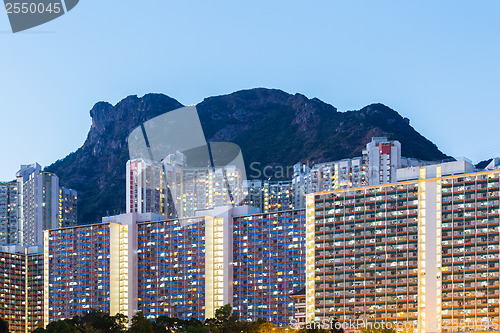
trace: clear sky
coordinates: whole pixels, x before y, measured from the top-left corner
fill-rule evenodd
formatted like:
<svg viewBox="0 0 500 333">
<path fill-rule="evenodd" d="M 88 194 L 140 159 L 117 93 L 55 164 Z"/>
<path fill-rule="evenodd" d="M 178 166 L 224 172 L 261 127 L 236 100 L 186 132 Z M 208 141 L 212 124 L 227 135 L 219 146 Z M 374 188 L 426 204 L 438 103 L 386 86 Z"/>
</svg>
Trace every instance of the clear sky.
<svg viewBox="0 0 500 333">
<path fill-rule="evenodd" d="M 82 146 L 91 123 L 89 111 L 97 101 L 108 101 L 114 104 L 128 95 L 135 94 L 141 96 L 149 92 L 165 93 L 185 104 L 194 104 L 209 96 L 229 93 L 241 89 L 257 87 L 279 88 L 290 93 L 300 92 L 311 98 L 316 97 L 335 106 L 341 111 L 357 109 L 374 102 L 384 103 L 410 119 L 415 129 L 435 143 L 444 152 L 456 157 L 466 156 L 476 162 L 500 154 L 500 1 L 332 1 L 261 1 L 81 0 L 78 6 L 62 17 L 26 32 L 12 34 L 5 11 L 0 11 L 0 140 L 0 180 L 11 180 L 20 165 L 36 161 L 45 166 Z"/>
</svg>

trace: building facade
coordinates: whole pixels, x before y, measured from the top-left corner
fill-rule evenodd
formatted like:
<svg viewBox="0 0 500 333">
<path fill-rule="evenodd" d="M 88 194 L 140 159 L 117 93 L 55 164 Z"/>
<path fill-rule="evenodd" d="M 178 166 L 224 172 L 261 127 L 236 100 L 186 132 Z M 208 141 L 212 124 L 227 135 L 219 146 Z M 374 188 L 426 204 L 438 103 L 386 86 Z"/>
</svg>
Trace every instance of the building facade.
<svg viewBox="0 0 500 333">
<path fill-rule="evenodd" d="M 141 214 L 131 213 L 103 218 L 103 223 L 55 229 L 45 231 L 44 253 L 45 257 L 44 275 L 45 301 L 44 323 L 81 315 L 93 308 L 113 314 L 121 313 L 131 318 L 139 309 L 151 318 L 162 314 L 201 319 L 214 316 L 215 310 L 223 305 L 231 302 L 232 267 L 230 263 L 232 251 L 230 239 L 232 225 L 228 219 L 233 212 L 232 207 L 222 207 L 210 212 L 215 216 L 203 216 L 186 219 L 164 220 L 163 215 L 148 213 Z M 234 208 L 236 213 L 242 208 Z"/>
<path fill-rule="evenodd" d="M 0 182 L 0 246 L 11 244 L 15 244 L 19 242 L 18 211 L 18 195 L 17 184 L 16 180 L 11 182 Z"/>
<path fill-rule="evenodd" d="M 89 309 L 103 310 L 112 314 L 119 312 L 132 317 L 138 310 L 153 319 L 160 315 L 189 319 L 194 318 L 202 320 L 214 317 L 216 309 L 228 303 L 246 320 L 262 318 L 284 326 L 294 318 L 294 301 L 291 296 L 304 287 L 305 278 L 304 267 L 305 253 L 304 228 L 305 210 L 295 210 L 264 214 L 249 214 L 257 212 L 255 208 L 226 206 L 200 212 L 198 217 L 165 220 L 160 214 L 125 214 L 104 218 L 102 223 L 98 224 L 54 229 L 45 232 L 45 288 L 47 297 L 45 307 L 45 323 L 84 314 Z"/>
<path fill-rule="evenodd" d="M 441 245 L 442 255 L 438 258 L 442 267 L 440 292 L 442 296 L 441 303 L 441 314 L 443 331 L 451 331 L 471 329 L 480 330 L 484 328 L 495 330 L 499 330 L 500 318 L 499 304 L 500 278 L 500 256 L 499 247 L 500 243 L 499 178 L 499 171 L 471 174 L 445 178 L 441 180 Z"/>
<path fill-rule="evenodd" d="M 461 161 L 418 168 L 418 179 L 389 184 L 311 194 L 307 197 L 306 246 L 306 313 L 308 321 L 324 321 L 335 315 L 341 322 L 362 320 L 362 324 L 380 322 L 396 322 L 421 332 L 442 332 L 498 330 L 500 316 L 499 303 L 500 258 L 499 253 L 499 170 L 460 174 L 468 166 Z M 413 169 L 405 171 L 406 175 L 414 173 Z"/>
<path fill-rule="evenodd" d="M 129 160 L 126 167 L 126 213 L 143 213 L 147 212 L 165 215 L 165 194 L 166 186 L 162 163 L 141 159 Z"/>
<path fill-rule="evenodd" d="M 109 223 L 77 227 L 63 228 L 45 231 L 46 242 L 45 247 L 46 268 L 45 277 L 45 287 L 48 292 L 45 310 L 45 323 L 68 318 L 83 314 L 91 309 L 99 310 L 107 312 L 111 312 L 111 295 L 112 291 L 111 280 L 120 281 L 120 276 L 116 261 L 120 260 L 114 255 L 110 239 L 115 238 L 120 239 L 122 226 Z"/>
<path fill-rule="evenodd" d="M 225 206 L 199 212 L 197 217 L 138 223 L 138 309 L 151 319 L 161 315 L 174 316 L 187 319 L 194 318 L 201 320 L 214 317 L 216 309 L 233 301 L 233 217 L 256 211 L 250 207 L 237 207 Z"/>
<path fill-rule="evenodd" d="M 311 193 L 395 182 L 397 181 L 397 170 L 403 166 L 419 165 L 417 160 L 401 158 L 401 144 L 397 141 L 390 141 L 383 137 L 374 137 L 362 152 L 362 156 L 344 160 L 316 164 L 312 167 L 299 163 L 293 166 L 292 180 L 246 180 L 240 170 L 234 166 L 216 167 L 188 167 L 185 155 L 179 152 L 169 155 L 159 163 L 142 159 L 130 160 L 127 164 L 127 212 L 152 212 L 162 214 L 167 218 L 195 216 L 197 211 L 227 205 L 248 205 L 259 208 L 263 213 L 295 209 L 303 209 L 305 205 L 305 195 Z"/>
<path fill-rule="evenodd" d="M 397 181 L 396 174 L 396 170 L 401 167 L 401 144 L 397 141 L 389 141 L 384 137 L 374 137 L 371 142 L 367 144 L 366 148 L 363 152 L 363 157 L 366 170 L 367 185 L 375 185 L 393 183 Z"/>
<path fill-rule="evenodd" d="M 22 165 L 16 175 L 17 180 L 9 182 L 0 182 L 0 245 L 6 245 L 21 244 L 25 246 L 38 246 L 43 244 L 43 230 L 55 228 L 72 226 L 77 224 L 77 191 L 59 186 L 59 179 L 55 174 L 43 171 L 38 162 L 30 165 Z"/>
<path fill-rule="evenodd" d="M 335 316 L 341 322 L 352 320 L 392 321 L 396 320 L 413 321 L 418 319 L 418 230 L 418 184 L 406 183 L 385 186 L 333 191 L 314 195 L 314 202 L 308 204 L 308 238 L 314 235 L 314 249 L 309 242 L 307 272 L 314 275 L 308 276 L 308 297 L 314 297 L 314 312 L 308 311 L 309 316 L 314 314 L 314 319 L 323 321 Z M 311 305 L 310 298 L 307 306 Z"/>
<path fill-rule="evenodd" d="M 0 277 L 0 317 L 4 319 L 8 322 L 10 332 L 21 333 L 31 332 L 43 324 L 42 316 L 43 314 L 43 255 L 39 247 L 33 247 L 27 248 L 20 246 L 2 246 L 0 249 L 0 268 L 1 272 Z"/>
<path fill-rule="evenodd" d="M 44 283 L 44 259 L 43 248 L 39 246 L 27 248 L 27 299 L 26 303 L 27 313 L 27 332 L 31 332 L 39 327 L 43 327 L 44 319 L 44 302 L 45 298 Z"/>
<path fill-rule="evenodd" d="M 289 210 L 280 212 L 238 216 L 233 218 L 233 310 L 238 313 L 241 319 L 251 321 L 261 318 L 282 326 L 289 325 L 295 314 L 294 299 L 291 297 L 305 286 L 305 210 Z"/>
<path fill-rule="evenodd" d="M 259 180 L 253 180 L 249 181 L 244 181 L 242 190 L 243 194 L 243 205 L 246 205 L 258 208 L 263 213 L 283 211 L 293 209 L 294 205 L 294 194 L 292 181 L 287 180 L 281 181 Z"/>
<path fill-rule="evenodd" d="M 370 185 L 385 184 L 397 181 L 397 170 L 403 166 L 409 166 L 418 165 L 419 161 L 401 157 L 401 144 L 397 141 L 390 141 L 384 137 L 373 137 L 362 152 L 362 156 L 335 161 L 316 164 L 311 167 L 299 163 L 294 166 L 294 175 L 292 180 L 294 201 L 294 208 L 305 208 L 305 194 L 360 187 Z"/>
<path fill-rule="evenodd" d="M 45 292 L 44 319 L 45 324 L 52 321 L 70 318 L 83 314 L 91 309 L 104 311 L 112 314 L 121 313 L 131 318 L 137 312 L 137 231 L 136 222 L 144 220 L 152 221 L 158 219 L 160 215 L 152 214 L 137 214 L 133 213 L 103 218 L 103 222 L 98 224 L 78 226 L 48 230 L 44 232 L 44 288 Z"/>
<path fill-rule="evenodd" d="M 167 218 L 179 218 L 195 216 L 197 211 L 228 205 L 239 205 L 243 199 L 243 179 L 241 170 L 233 166 L 215 167 L 205 167 L 191 168 L 186 166 L 186 158 L 182 153 L 169 154 L 162 162 L 158 162 L 141 159 L 127 161 L 126 182 L 126 213 L 143 213 L 150 212 L 164 215 Z"/>
<path fill-rule="evenodd" d="M 206 217 L 201 217 L 138 223 L 138 308 L 147 318 L 155 318 L 160 315 L 189 319 L 190 318 L 205 319 L 205 282 L 206 270 L 205 263 L 206 259 L 205 242 Z"/>
<path fill-rule="evenodd" d="M 69 227 L 78 225 L 77 221 L 78 211 L 77 207 L 78 197 L 77 191 L 69 188 L 61 187 L 59 190 L 59 227 Z"/>
<path fill-rule="evenodd" d="M 243 181 L 241 171 L 233 166 L 224 166 L 226 167 L 206 168 L 184 168 L 182 171 L 182 199 L 180 204 L 181 214 L 178 216 L 185 217 L 195 216 L 198 211 L 205 210 L 228 205 L 239 205 L 243 199 Z"/>
<path fill-rule="evenodd" d="M 43 244 L 43 230 L 59 227 L 59 178 L 54 174 L 41 171 L 41 166 L 36 163 L 31 165 L 22 165 L 20 170 L 16 173 L 19 195 L 19 205 L 20 209 L 18 209 L 21 241 L 25 245 L 39 245 Z"/>
</svg>

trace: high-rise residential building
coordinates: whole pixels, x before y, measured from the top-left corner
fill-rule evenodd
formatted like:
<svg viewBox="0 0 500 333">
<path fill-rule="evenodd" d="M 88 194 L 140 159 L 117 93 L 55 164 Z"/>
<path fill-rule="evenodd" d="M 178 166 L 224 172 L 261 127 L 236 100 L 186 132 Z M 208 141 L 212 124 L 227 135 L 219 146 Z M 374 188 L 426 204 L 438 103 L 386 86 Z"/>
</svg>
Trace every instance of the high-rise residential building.
<svg viewBox="0 0 500 333">
<path fill-rule="evenodd" d="M 37 328 L 43 326 L 44 318 L 43 319 L 44 313 L 45 294 L 44 279 L 44 255 L 42 246 L 36 246 L 32 247 L 28 247 L 26 251 L 27 257 L 27 299 L 26 303 L 27 313 L 27 331 L 31 332 Z"/>
<path fill-rule="evenodd" d="M 303 204 L 305 201 L 305 194 L 326 191 L 334 189 L 337 183 L 338 163 L 334 162 L 323 163 L 314 165 L 309 174 L 307 180 L 309 181 L 303 185 L 305 189 L 303 192 L 305 192 L 304 195 Z"/>
<path fill-rule="evenodd" d="M 167 155 L 162 162 L 166 180 L 165 203 L 165 217 L 170 219 L 178 217 L 177 210 L 181 211 L 181 215 L 184 210 L 180 207 L 185 202 L 183 180 L 183 171 L 186 165 L 186 156 L 178 151 L 176 153 Z"/>
<path fill-rule="evenodd" d="M 293 167 L 292 185 L 293 193 L 293 207 L 297 209 L 305 207 L 305 195 L 309 193 L 309 180 L 311 171 L 309 166 L 301 163 L 296 163 Z"/>
<path fill-rule="evenodd" d="M 212 225 L 215 221 L 211 218 L 201 217 L 168 220 L 160 221 L 151 221 L 138 224 L 138 280 L 138 309 L 144 313 L 147 317 L 154 318 L 160 315 L 166 315 L 178 318 L 196 318 L 201 319 L 205 318 L 206 251 L 205 234 L 208 224 Z"/>
<path fill-rule="evenodd" d="M 182 171 L 182 189 L 181 212 L 180 216 L 187 217 L 196 215 L 196 211 L 204 210 L 227 205 L 238 205 L 243 199 L 243 193 L 242 189 L 243 183 L 240 170 L 233 166 L 224 166 L 226 167 L 208 168 L 184 168 Z"/>
<path fill-rule="evenodd" d="M 374 137 L 371 142 L 367 144 L 366 148 L 363 152 L 363 155 L 367 171 L 367 185 L 376 185 L 397 182 L 396 174 L 396 170 L 401 167 L 401 144 L 397 141 L 389 141 L 384 137 Z"/>
<path fill-rule="evenodd" d="M 336 316 L 341 322 L 360 319 L 365 320 L 390 321 L 395 320 L 412 321 L 418 319 L 418 236 L 418 184 L 397 184 L 389 186 L 376 188 L 368 187 L 328 192 L 308 196 L 307 246 L 308 256 L 307 274 L 308 320 L 325 320 Z"/>
<path fill-rule="evenodd" d="M 233 310 L 244 320 L 253 321 L 259 318 L 264 319 L 279 325 L 289 325 L 295 314 L 294 299 L 291 297 L 304 288 L 305 282 L 305 210 L 288 210 L 279 212 L 248 215 L 233 217 Z"/>
<path fill-rule="evenodd" d="M 61 187 L 59 190 L 59 227 L 68 227 L 77 225 L 77 206 L 78 196 L 77 191 L 69 188 Z"/>
<path fill-rule="evenodd" d="M 294 194 L 292 181 L 286 180 L 282 181 L 260 180 L 243 181 L 243 204 L 258 208 L 265 213 L 293 209 L 294 205 Z"/>
<path fill-rule="evenodd" d="M 18 218 L 20 230 L 19 242 L 27 246 L 43 244 L 43 230 L 59 227 L 59 178 L 53 173 L 42 171 L 40 165 L 36 163 L 29 165 L 22 165 L 20 170 L 16 173 L 17 179 L 17 186 L 19 195 L 18 202 Z"/>
<path fill-rule="evenodd" d="M 262 213 L 252 212 L 250 208 L 226 206 L 198 212 L 197 217 L 169 219 L 153 214 L 128 214 L 105 218 L 101 224 L 50 230 L 45 233 L 45 322 L 80 315 L 90 308 L 132 315 L 140 309 L 151 319 L 163 314 L 176 317 L 205 319 L 213 316 L 216 308 L 230 302 L 243 320 L 266 319 L 283 326 L 304 319 L 320 321 L 336 317 L 341 323 L 356 321 L 356 330 L 369 323 L 393 322 L 413 328 L 418 332 L 448 332 L 466 330 L 467 325 L 487 322 L 491 329 L 500 319 L 500 199 L 499 195 L 500 169 L 477 172 L 466 160 L 436 165 L 400 169 L 397 174 L 400 182 L 321 192 L 307 195 L 307 209 Z"/>
<path fill-rule="evenodd" d="M 17 184 L 16 180 L 11 182 L 0 182 L 0 245 L 14 244 L 19 242 L 18 235 L 19 237 L 18 216 L 18 195 Z"/>
<path fill-rule="evenodd" d="M 46 292 L 45 323 L 82 314 L 90 309 L 97 309 L 113 313 L 122 312 L 130 317 L 140 310 L 149 318 L 165 315 L 189 319 L 196 318 L 201 320 L 213 317 L 216 309 L 228 303 L 234 304 L 236 312 L 247 320 L 263 318 L 285 326 L 294 316 L 294 300 L 290 297 L 304 287 L 305 273 L 304 266 L 305 254 L 304 225 L 305 217 L 303 209 L 256 215 L 257 209 L 250 207 L 236 207 L 226 206 L 200 212 L 200 216 L 165 220 L 161 215 L 132 213 L 106 218 L 99 224 L 49 230 L 45 232 L 45 288 Z"/>
<path fill-rule="evenodd" d="M 182 153 L 169 154 L 161 163 L 142 159 L 131 160 L 127 162 L 127 185 L 126 212 L 131 213 L 140 213 L 151 212 L 161 214 L 168 218 L 195 216 L 197 211 L 228 205 L 238 205 L 243 199 L 242 185 L 243 181 L 241 171 L 234 166 L 214 167 L 200 167 L 194 168 L 186 166 L 186 158 Z"/>
<path fill-rule="evenodd" d="M 452 162 L 398 171 L 402 182 L 308 194 L 306 213 L 306 317 L 308 321 L 324 321 L 336 316 L 340 322 L 355 322 L 362 326 L 368 323 L 392 322 L 420 332 L 442 332 L 498 330 L 500 318 L 500 239 L 499 170 L 468 172 L 474 167 L 465 161 Z"/>
<path fill-rule="evenodd" d="M 4 221 L 8 227 L 8 237 L 1 240 L 8 244 L 21 244 L 25 246 L 39 245 L 43 244 L 43 230 L 77 225 L 77 191 L 59 186 L 59 179 L 55 174 L 43 171 L 38 162 L 30 165 L 22 165 L 16 176 L 18 180 L 7 183 L 0 183 L 0 221 L 4 216 L 8 217 L 0 224 L 0 228 L 4 226 Z"/>
<path fill-rule="evenodd" d="M 244 180 L 240 170 L 233 166 L 217 167 L 188 167 L 185 155 L 179 152 L 169 155 L 161 162 L 147 161 L 143 159 L 131 160 L 127 163 L 127 212 L 151 212 L 163 214 L 166 218 L 187 217 L 195 215 L 197 211 L 225 205 L 248 205 L 259 208 L 263 212 L 305 208 L 305 194 L 331 190 L 395 182 L 397 169 L 403 166 L 417 166 L 418 160 L 401 158 L 401 144 L 397 141 L 389 141 L 384 137 L 374 137 L 363 152 L 363 156 L 318 164 L 311 167 L 299 163 L 293 166 L 293 176 L 291 180 Z"/>
<path fill-rule="evenodd" d="M 131 213 L 103 218 L 103 222 L 98 224 L 55 229 L 45 231 L 45 280 L 46 300 L 44 318 L 45 323 L 84 314 L 89 309 L 101 310 L 112 314 L 121 313 L 131 318 L 139 309 L 150 317 L 162 314 L 171 314 L 182 309 L 183 317 L 204 319 L 206 315 L 213 316 L 215 309 L 229 302 L 229 288 L 230 284 L 229 265 L 230 244 L 228 240 L 231 234 L 225 210 L 221 210 L 223 218 L 195 217 L 191 219 L 162 221 L 162 215 L 148 213 L 144 214 Z M 203 226 L 200 232 L 195 233 L 200 222 Z M 199 241 L 204 247 L 197 250 L 196 245 Z M 169 293 L 174 289 L 180 293 L 175 295 Z M 201 296 L 203 304 L 194 301 Z"/>
<path fill-rule="evenodd" d="M 131 160 L 127 162 L 126 184 L 126 193 L 127 197 L 126 204 L 126 212 L 130 213 L 134 212 L 138 214 L 148 212 L 160 214 L 165 214 L 165 194 L 166 186 L 162 163 L 141 159 L 136 160 Z"/>
<path fill-rule="evenodd" d="M 341 189 L 389 183 L 397 181 L 397 170 L 403 166 L 415 166 L 420 165 L 418 161 L 414 159 L 401 158 L 401 144 L 397 141 L 390 141 L 383 137 L 374 137 L 371 142 L 367 144 L 361 157 L 346 159 L 335 161 L 316 164 L 309 168 L 309 167 L 299 163 L 294 166 L 294 174 L 292 182 L 294 201 L 293 208 L 305 208 L 305 194 Z"/>
<path fill-rule="evenodd" d="M 44 320 L 46 324 L 51 321 L 72 317 L 93 309 L 102 311 L 128 314 L 126 310 L 122 312 L 119 305 L 121 300 L 120 285 L 121 280 L 120 265 L 125 260 L 120 260 L 120 241 L 126 242 L 127 236 L 127 226 L 110 223 L 99 224 L 55 229 L 45 231 L 45 265 L 44 284 L 46 292 L 44 311 Z M 111 238 L 116 239 L 115 244 L 111 244 Z"/>
<path fill-rule="evenodd" d="M 292 182 L 290 181 L 251 180 L 253 181 L 245 181 L 243 184 L 243 204 L 258 208 L 265 213 L 292 209 L 294 200 Z"/>
<path fill-rule="evenodd" d="M 316 164 L 311 168 L 306 189 L 307 193 L 311 193 L 334 190 L 335 189 L 358 187 L 367 185 L 366 167 L 363 158 L 357 157 L 358 158 L 344 159 L 339 161 Z"/>
<path fill-rule="evenodd" d="M 0 247 L 0 269 L 2 273 L 0 275 L 0 317 L 7 321 L 9 325 L 10 332 L 17 333 L 25 333 L 30 332 L 43 325 L 43 304 L 44 300 L 43 289 L 43 254 L 40 247 L 26 247 L 12 245 Z"/>
<path fill-rule="evenodd" d="M 293 209 L 293 190 L 291 181 L 276 181 L 272 182 L 264 182 L 264 207 L 260 210 L 265 213 L 272 212 L 281 211 Z"/>
<path fill-rule="evenodd" d="M 238 207 L 224 206 L 199 212 L 197 217 L 138 223 L 138 307 L 148 318 L 154 318 L 159 315 L 165 315 L 188 319 L 195 318 L 202 320 L 214 317 L 216 309 L 228 303 L 233 303 L 233 217 L 257 211 L 250 207 Z"/>
<path fill-rule="evenodd" d="M 243 187 L 244 197 L 243 204 L 246 205 L 258 208 L 262 211 L 264 200 L 262 180 L 247 180 L 243 182 Z"/>
<path fill-rule="evenodd" d="M 160 216 L 156 214 L 138 214 L 134 213 L 102 218 L 103 222 L 98 224 L 78 226 L 48 230 L 44 232 L 44 250 L 45 264 L 44 283 L 45 293 L 44 320 L 45 324 L 51 321 L 68 318 L 78 315 L 82 315 L 91 309 L 104 311 L 112 314 L 121 313 L 131 318 L 137 310 L 137 263 L 136 255 L 137 222 L 143 220 L 151 221 Z"/>
</svg>

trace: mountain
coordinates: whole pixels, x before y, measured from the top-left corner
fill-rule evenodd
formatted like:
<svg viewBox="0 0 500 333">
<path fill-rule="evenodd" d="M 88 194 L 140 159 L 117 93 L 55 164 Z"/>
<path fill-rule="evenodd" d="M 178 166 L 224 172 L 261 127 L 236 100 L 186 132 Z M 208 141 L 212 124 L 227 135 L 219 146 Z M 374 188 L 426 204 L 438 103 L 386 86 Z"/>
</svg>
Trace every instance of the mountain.
<svg viewBox="0 0 500 333">
<path fill-rule="evenodd" d="M 492 158 L 478 162 L 475 166 L 477 169 L 484 169 L 493 159 Z"/>
<path fill-rule="evenodd" d="M 408 120 L 383 104 L 373 104 L 356 111 L 340 112 L 334 107 L 316 98 L 310 99 L 300 94 L 291 95 L 280 90 L 259 88 L 235 92 L 231 94 L 206 98 L 196 106 L 207 141 L 233 142 L 241 146 L 249 178 L 259 175 L 251 170 L 262 169 L 267 166 L 290 166 L 300 161 L 308 164 L 358 156 L 373 136 L 384 136 L 401 142 L 403 156 L 429 160 L 439 160 L 447 157 L 432 143 L 411 127 Z M 105 102 L 98 102 L 90 111 L 92 124 L 85 143 L 75 152 L 47 167 L 46 170 L 56 173 L 59 177 L 62 185 L 79 190 L 79 221 L 83 224 L 99 221 L 101 216 L 123 212 L 125 208 L 125 165 L 128 158 L 127 137 L 131 131 L 145 121 L 183 106 L 178 101 L 162 94 L 147 94 L 141 98 L 134 96 L 128 96 L 114 106 Z"/>
<path fill-rule="evenodd" d="M 60 179 L 61 185 L 76 189 L 79 195 L 78 208 L 78 221 L 83 224 L 98 222 L 102 216 L 123 212 L 125 208 L 125 172 L 128 155 L 127 137 L 132 130 L 145 121 L 172 110 L 183 107 L 178 101 L 161 94 L 148 94 L 141 98 L 130 96 L 122 100 L 114 106 L 105 102 L 97 102 L 89 112 L 92 119 L 92 124 L 84 144 L 75 152 L 45 168 L 56 173 Z"/>
</svg>

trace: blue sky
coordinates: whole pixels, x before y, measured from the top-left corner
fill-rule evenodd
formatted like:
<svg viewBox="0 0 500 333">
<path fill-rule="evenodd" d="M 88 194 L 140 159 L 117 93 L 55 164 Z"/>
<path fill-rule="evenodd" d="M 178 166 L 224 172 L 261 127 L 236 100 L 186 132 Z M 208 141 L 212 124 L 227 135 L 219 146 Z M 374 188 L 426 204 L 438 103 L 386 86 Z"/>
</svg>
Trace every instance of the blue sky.
<svg viewBox="0 0 500 333">
<path fill-rule="evenodd" d="M 11 34 L 6 12 L 0 12 L 0 96 L 1 146 L 0 180 L 12 179 L 20 164 L 37 162 L 47 165 L 75 150 L 84 142 L 91 123 L 88 111 L 99 100 L 115 103 L 130 94 L 143 95 L 149 92 L 165 93 L 185 104 L 194 104 L 206 97 L 254 87 L 278 88 L 291 93 L 300 92 L 311 98 L 316 97 L 335 106 L 341 111 L 357 109 L 374 102 L 384 103 L 411 119 L 411 124 L 447 154 L 469 157 L 474 161 L 500 155 L 499 113 L 500 85 L 500 1 L 292 1 L 151 1 L 111 0 L 101 1 L 81 0 L 79 5 L 62 17 L 26 32 Z"/>
</svg>

